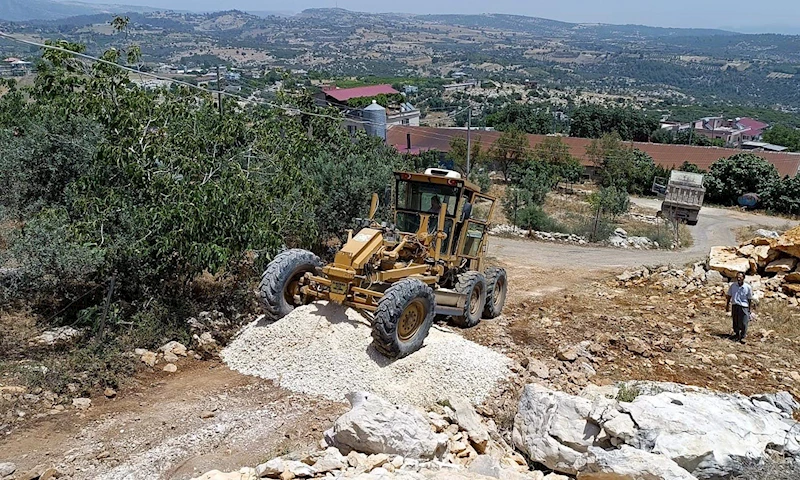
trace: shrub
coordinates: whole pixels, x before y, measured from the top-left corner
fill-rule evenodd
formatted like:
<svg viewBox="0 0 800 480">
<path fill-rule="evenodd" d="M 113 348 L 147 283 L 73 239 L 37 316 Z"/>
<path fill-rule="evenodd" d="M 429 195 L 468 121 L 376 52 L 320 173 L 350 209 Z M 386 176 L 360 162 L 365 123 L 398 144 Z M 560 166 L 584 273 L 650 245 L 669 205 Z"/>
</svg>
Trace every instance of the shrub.
<svg viewBox="0 0 800 480">
<path fill-rule="evenodd" d="M 718 161 L 713 164 L 705 178 L 707 201 L 727 205 L 735 205 L 739 196 L 748 193 L 756 193 L 760 195 L 769 189 L 779 180 L 779 175 L 775 167 L 759 156 L 748 153 L 742 153 Z"/>
</svg>

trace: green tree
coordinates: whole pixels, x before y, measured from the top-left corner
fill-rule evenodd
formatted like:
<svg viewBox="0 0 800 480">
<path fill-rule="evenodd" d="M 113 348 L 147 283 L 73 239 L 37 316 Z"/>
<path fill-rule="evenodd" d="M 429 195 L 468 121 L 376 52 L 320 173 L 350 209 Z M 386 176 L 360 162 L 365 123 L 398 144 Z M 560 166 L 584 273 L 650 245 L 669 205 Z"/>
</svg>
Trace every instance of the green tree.
<svg viewBox="0 0 800 480">
<path fill-rule="evenodd" d="M 766 142 L 787 147 L 794 152 L 800 151 L 800 131 L 799 129 L 780 124 L 773 126 L 763 134 L 763 140 Z"/>
<path fill-rule="evenodd" d="M 598 138 L 610 133 L 617 133 L 622 140 L 631 141 L 629 140 L 647 142 L 650 136 L 659 126 L 658 119 L 633 108 L 613 107 L 607 107 L 590 104 L 581 106 L 573 111 L 570 122 L 570 135 L 575 137 L 590 138 Z"/>
<path fill-rule="evenodd" d="M 755 193 L 760 195 L 772 188 L 780 179 L 777 169 L 763 158 L 751 153 L 743 153 L 721 159 L 712 164 L 708 173 L 705 178 L 705 182 L 707 190 L 706 196 L 709 201 L 725 205 L 735 205 L 739 196 L 748 193 Z"/>
<path fill-rule="evenodd" d="M 511 130 L 503 132 L 496 142 L 492 145 L 488 153 L 488 158 L 503 175 L 506 181 L 510 180 L 510 175 L 513 166 L 518 165 L 526 160 L 530 157 L 530 146 L 526 134 L 517 130 Z"/>
<path fill-rule="evenodd" d="M 508 103 L 497 111 L 487 116 L 486 121 L 487 126 L 491 126 L 500 131 L 515 130 L 530 134 L 547 134 L 554 133 L 554 129 L 555 121 L 553 115 L 546 109 L 528 104 Z"/>
</svg>

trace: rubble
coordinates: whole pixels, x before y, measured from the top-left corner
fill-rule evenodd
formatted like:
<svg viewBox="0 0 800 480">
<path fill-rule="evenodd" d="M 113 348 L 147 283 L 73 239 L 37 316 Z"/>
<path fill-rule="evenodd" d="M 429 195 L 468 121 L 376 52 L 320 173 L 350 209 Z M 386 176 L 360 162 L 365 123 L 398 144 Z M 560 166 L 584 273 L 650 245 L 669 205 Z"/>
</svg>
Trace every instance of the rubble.
<svg viewBox="0 0 800 480">
<path fill-rule="evenodd" d="M 625 230 L 621 228 L 617 228 L 611 236 L 607 239 L 607 243 L 611 246 L 619 248 L 650 249 L 659 247 L 658 243 L 653 241 L 646 237 L 634 236 L 629 236 Z"/>
<path fill-rule="evenodd" d="M 490 235 L 507 235 L 525 238 L 532 238 L 543 241 L 567 243 L 581 245 L 585 245 L 589 243 L 586 238 L 578 235 L 553 232 L 548 232 L 528 230 L 523 229 L 510 225 L 503 224 L 495 226 L 489 231 Z"/>
<path fill-rule="evenodd" d="M 82 331 L 68 326 L 64 326 L 44 331 L 43 333 L 29 340 L 29 346 L 46 346 L 50 347 L 57 346 L 71 345 L 78 341 L 83 335 Z"/>
</svg>

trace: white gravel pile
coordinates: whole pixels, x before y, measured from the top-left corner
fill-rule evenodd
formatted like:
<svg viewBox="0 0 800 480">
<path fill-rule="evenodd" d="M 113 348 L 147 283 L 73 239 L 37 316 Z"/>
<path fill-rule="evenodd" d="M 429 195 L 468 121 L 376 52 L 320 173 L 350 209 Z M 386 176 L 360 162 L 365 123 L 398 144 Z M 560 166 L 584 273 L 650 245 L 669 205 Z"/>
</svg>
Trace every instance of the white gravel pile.
<svg viewBox="0 0 800 480">
<path fill-rule="evenodd" d="M 422 349 L 403 359 L 392 361 L 383 356 L 372 347 L 371 328 L 369 322 L 353 310 L 322 302 L 298 308 L 279 321 L 272 323 L 261 320 L 248 324 L 220 354 L 230 368 L 245 374 L 273 380 L 283 388 L 336 401 L 344 401 L 346 393 L 365 390 L 378 394 L 390 401 L 424 407 L 454 394 L 465 396 L 477 404 L 483 401 L 496 385 L 510 374 L 508 357 L 454 334 L 432 327 Z"/>
</svg>

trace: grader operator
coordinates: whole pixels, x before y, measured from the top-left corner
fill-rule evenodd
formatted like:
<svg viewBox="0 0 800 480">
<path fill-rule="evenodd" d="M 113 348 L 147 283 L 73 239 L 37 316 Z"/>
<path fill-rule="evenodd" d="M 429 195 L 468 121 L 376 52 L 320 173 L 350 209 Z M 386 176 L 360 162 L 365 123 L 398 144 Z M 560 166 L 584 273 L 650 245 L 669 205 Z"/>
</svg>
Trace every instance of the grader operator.
<svg viewBox="0 0 800 480">
<path fill-rule="evenodd" d="M 356 309 L 371 321 L 373 342 L 377 350 L 390 358 L 402 358 L 421 348 L 436 315 L 451 317 L 461 327 L 474 327 L 483 318 L 495 318 L 501 314 L 507 291 L 507 278 L 505 269 L 485 266 L 489 222 L 497 199 L 480 193 L 480 188 L 452 170 L 428 169 L 423 173 L 395 172 L 395 185 L 392 203 L 394 223 L 379 223 L 374 220 L 379 198 L 373 194 L 369 219 L 359 220 L 363 227 L 357 234 L 349 231 L 347 241 L 329 264 L 323 265 L 318 256 L 306 250 L 292 249 L 278 254 L 263 273 L 260 288 L 260 300 L 268 315 L 276 321 L 297 307 L 318 300 L 331 301 Z"/>
</svg>

